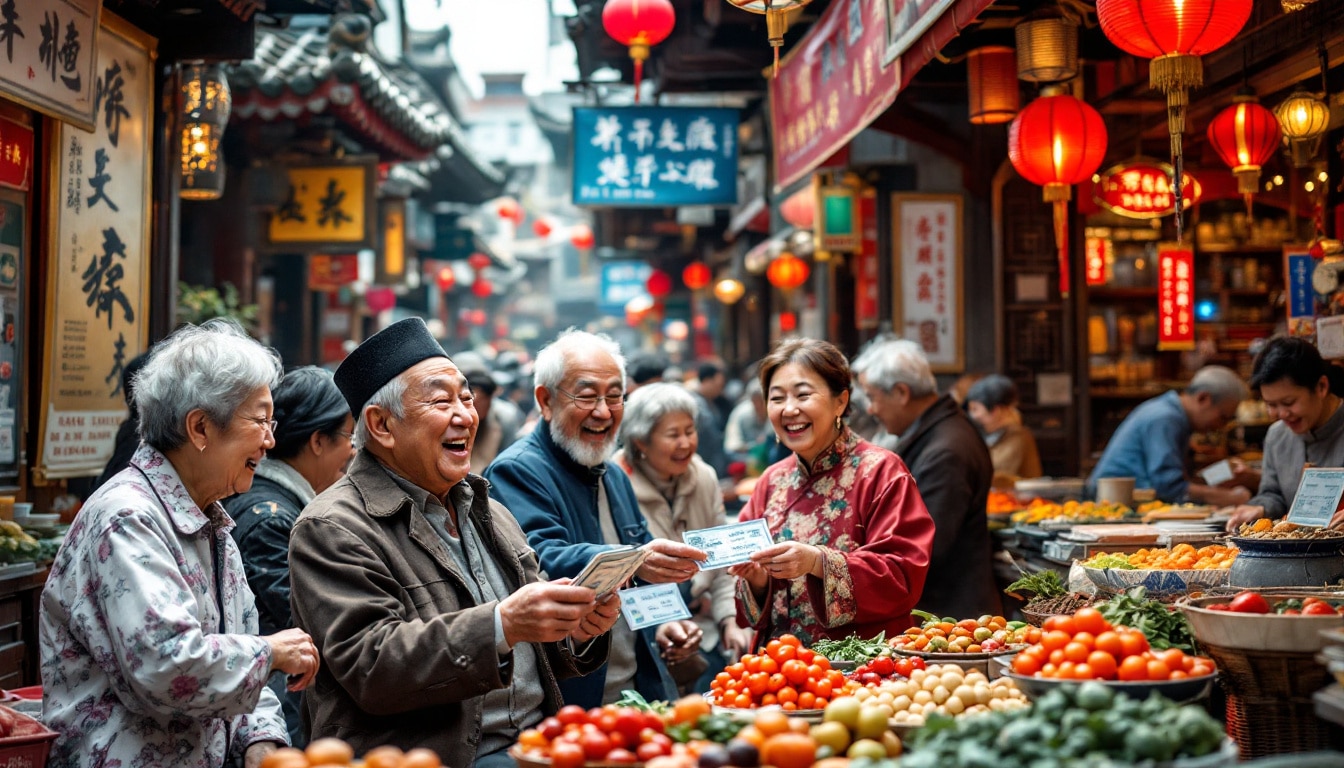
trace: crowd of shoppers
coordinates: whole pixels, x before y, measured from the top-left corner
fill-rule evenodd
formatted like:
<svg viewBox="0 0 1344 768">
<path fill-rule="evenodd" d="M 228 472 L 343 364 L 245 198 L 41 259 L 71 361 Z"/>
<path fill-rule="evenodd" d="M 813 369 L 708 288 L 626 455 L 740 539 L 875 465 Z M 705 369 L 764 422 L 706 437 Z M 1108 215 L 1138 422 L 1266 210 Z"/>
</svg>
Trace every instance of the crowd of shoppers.
<svg viewBox="0 0 1344 768">
<path fill-rule="evenodd" d="M 651 701 L 701 689 L 715 672 L 771 639 L 790 633 L 803 641 L 904 631 L 914 609 L 965 618 L 1003 611 L 992 573 L 986 502 L 991 485 L 1042 474 L 1040 455 L 1008 377 L 966 378 L 942 394 L 923 351 L 911 341 L 879 337 L 851 363 L 830 342 L 788 339 L 759 361 L 739 397 L 718 360 L 696 364 L 684 383 L 664 357 L 643 351 L 629 357 L 606 336 L 571 330 L 557 336 L 528 367 L 516 356 L 447 355 L 420 319 L 389 325 L 357 347 L 334 373 L 303 367 L 282 374 L 279 358 L 226 321 L 184 327 L 129 366 L 124 385 L 133 417 L 122 448 L 69 531 L 42 596 L 40 623 L 45 722 L 59 732 L 50 765 L 79 765 L 84 757 L 199 766 L 256 765 L 280 745 L 337 735 L 361 751 L 384 744 L 470 756 L 474 768 L 512 766 L 506 747 L 566 702 L 594 708 L 633 689 Z M 1304 466 L 1344 466 L 1344 376 L 1306 341 L 1278 338 L 1258 355 L 1249 388 L 1228 368 L 1203 367 L 1183 391 L 1166 393 L 1136 408 L 1112 438 L 1090 478 L 1128 476 L 1168 500 L 1226 504 L 1233 524 L 1287 512 Z M 1190 435 L 1227 424 L 1253 387 L 1279 421 L 1270 428 L 1258 491 L 1203 485 L 1187 466 Z M 636 630 L 620 619 L 621 593 L 599 594 L 571 582 L 596 553 L 642 549 L 634 582 L 679 590 L 693 617 Z M 702 569 L 707 554 L 683 542 L 687 532 L 724 525 L 739 495 L 747 495 L 737 521 L 763 521 L 774 542 L 730 568 Z"/>
</svg>

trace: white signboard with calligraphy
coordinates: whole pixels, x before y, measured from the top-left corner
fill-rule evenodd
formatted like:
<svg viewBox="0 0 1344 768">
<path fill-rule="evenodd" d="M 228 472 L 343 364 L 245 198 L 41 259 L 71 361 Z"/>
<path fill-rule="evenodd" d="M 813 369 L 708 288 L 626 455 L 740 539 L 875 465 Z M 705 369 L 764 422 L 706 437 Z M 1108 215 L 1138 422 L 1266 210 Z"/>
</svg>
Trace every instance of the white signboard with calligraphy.
<svg viewBox="0 0 1344 768">
<path fill-rule="evenodd" d="M 96 97 L 95 66 L 97 59 L 97 34 L 102 0 L 0 0 L 0 93 L 41 112 L 87 129 L 92 129 Z"/>
<path fill-rule="evenodd" d="M 892 210 L 894 259 L 898 267 L 893 270 L 894 326 L 899 334 L 921 345 L 935 373 L 962 372 L 964 365 L 964 328 L 962 324 L 962 281 L 963 249 L 962 198 L 956 195 L 893 194 Z"/>
<path fill-rule="evenodd" d="M 103 14 L 98 51 L 94 133 L 59 124 L 51 133 L 50 257 L 43 399 L 37 480 L 85 476 L 99 473 L 112 454 L 116 430 L 127 412 L 120 379 L 124 365 L 146 348 L 150 257 L 152 128 L 155 42 L 108 12 Z"/>
</svg>

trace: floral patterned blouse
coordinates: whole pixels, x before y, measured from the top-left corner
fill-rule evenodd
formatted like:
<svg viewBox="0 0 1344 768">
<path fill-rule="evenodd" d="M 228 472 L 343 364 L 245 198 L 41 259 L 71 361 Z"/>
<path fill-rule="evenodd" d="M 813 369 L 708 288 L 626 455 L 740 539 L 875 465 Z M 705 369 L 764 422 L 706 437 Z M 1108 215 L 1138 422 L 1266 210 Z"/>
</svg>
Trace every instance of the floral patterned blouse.
<svg viewBox="0 0 1344 768">
<path fill-rule="evenodd" d="M 166 456 L 142 444 L 129 466 L 94 494 L 83 507 L 57 555 L 42 596 L 39 623 L 45 723 L 59 733 L 47 766 L 51 768 L 70 766 L 216 768 L 258 741 L 288 742 L 279 703 L 266 684 L 272 660 L 268 644 L 259 636 L 253 595 L 247 587 L 238 550 L 228 532 L 233 523 L 217 503 L 202 511 L 195 505 Z M 220 555 L 220 584 L 217 590 L 214 552 Z"/>
<path fill-rule="evenodd" d="M 910 612 L 922 593 L 932 548 L 934 524 L 906 467 L 897 455 L 863 440 L 846 428 L 836 442 L 816 457 L 810 472 L 795 454 L 767 468 L 738 519 L 742 521 L 764 518 L 776 542 L 793 540 L 820 547 L 824 558 L 822 579 L 811 575 L 791 580 L 770 578 L 762 601 L 758 601 L 744 579 L 737 582 L 739 621 L 759 631 L 757 643 L 791 632 L 808 646 L 820 638 L 843 638 L 853 633 L 869 638 L 885 630 L 890 637 L 911 626 Z"/>
</svg>

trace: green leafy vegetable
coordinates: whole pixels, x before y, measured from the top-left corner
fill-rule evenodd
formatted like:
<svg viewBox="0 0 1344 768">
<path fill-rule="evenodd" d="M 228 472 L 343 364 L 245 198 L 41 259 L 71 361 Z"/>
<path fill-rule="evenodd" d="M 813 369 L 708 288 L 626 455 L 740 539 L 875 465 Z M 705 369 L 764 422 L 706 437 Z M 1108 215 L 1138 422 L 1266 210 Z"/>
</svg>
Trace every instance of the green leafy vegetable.
<svg viewBox="0 0 1344 768">
<path fill-rule="evenodd" d="M 650 703 L 637 691 L 630 689 L 626 689 L 622 691 L 621 697 L 614 704 L 619 707 L 631 707 L 642 711 L 663 714 L 670 710 L 669 703 L 661 700 Z"/>
<path fill-rule="evenodd" d="M 1104 618 L 1113 625 L 1122 625 L 1141 631 L 1148 639 L 1153 649 L 1178 648 L 1189 653 L 1194 651 L 1194 639 L 1188 622 L 1183 614 L 1158 601 L 1148 599 L 1145 587 L 1138 586 L 1097 605 Z"/>
<path fill-rule="evenodd" d="M 872 639 L 864 639 L 854 634 L 842 640 L 821 639 L 815 642 L 812 647 L 815 652 L 833 661 L 847 661 L 862 662 L 867 661 L 885 653 L 890 653 L 891 649 L 885 638 L 885 633 L 881 633 Z"/>
<path fill-rule="evenodd" d="M 1064 595 L 1068 592 L 1059 574 L 1052 570 L 1044 570 L 1030 575 L 1020 569 L 1022 577 L 1011 584 L 1003 591 L 1007 594 L 1026 593 L 1034 595 L 1038 599 L 1051 598 Z"/>
<path fill-rule="evenodd" d="M 1135 566 L 1131 564 L 1126 556 L 1115 554 L 1105 554 L 1096 556 L 1082 564 L 1088 567 L 1102 569 L 1109 568 L 1127 570 L 1134 570 Z"/>
</svg>

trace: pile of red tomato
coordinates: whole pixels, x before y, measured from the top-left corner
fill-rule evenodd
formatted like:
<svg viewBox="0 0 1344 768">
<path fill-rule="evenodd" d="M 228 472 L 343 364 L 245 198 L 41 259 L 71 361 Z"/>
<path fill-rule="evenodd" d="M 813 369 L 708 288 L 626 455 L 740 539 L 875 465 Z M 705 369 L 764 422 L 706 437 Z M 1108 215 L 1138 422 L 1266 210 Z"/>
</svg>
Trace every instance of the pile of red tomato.
<svg viewBox="0 0 1344 768">
<path fill-rule="evenodd" d="M 711 695 L 717 705 L 732 708 L 752 708 L 779 704 L 784 711 L 823 709 L 834 697 L 855 691 L 860 685 L 847 679 L 842 672 L 832 669 L 828 658 L 804 647 L 796 636 L 786 634 L 769 642 L 760 654 L 745 654 L 740 661 L 729 666 L 715 677 L 711 685 Z"/>
<path fill-rule="evenodd" d="M 1152 650 L 1146 637 L 1142 632 L 1124 627 L 1113 627 L 1096 608 L 1083 607 L 1070 616 L 1053 616 L 1044 622 L 1041 640 L 1013 657 L 1012 668 L 1017 674 L 1059 679 L 1127 681 L 1162 681 L 1207 676 L 1215 671 L 1215 664 L 1208 658 L 1187 654 L 1180 649 Z"/>
<path fill-rule="evenodd" d="M 925 660 L 920 657 L 902 657 L 895 659 L 887 655 L 882 655 L 856 667 L 847 677 L 864 685 L 876 686 L 887 680 L 896 679 L 908 679 L 915 668 L 922 670 L 926 668 Z"/>
<path fill-rule="evenodd" d="M 549 758 L 552 768 L 578 768 L 588 761 L 631 764 L 650 760 L 655 757 L 673 754 L 673 740 L 665 734 L 665 721 L 656 714 L 628 707 L 607 706 L 588 710 L 576 705 L 565 705 L 554 716 L 546 718 L 534 728 L 525 730 L 519 735 L 518 746 L 523 753 Z"/>
<path fill-rule="evenodd" d="M 1264 596 L 1256 592 L 1247 590 L 1239 593 L 1225 603 L 1215 603 L 1203 606 L 1209 610 L 1239 613 L 1320 616 L 1344 615 L 1344 603 L 1336 604 L 1314 597 L 1280 599 L 1272 605 Z"/>
</svg>

